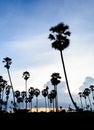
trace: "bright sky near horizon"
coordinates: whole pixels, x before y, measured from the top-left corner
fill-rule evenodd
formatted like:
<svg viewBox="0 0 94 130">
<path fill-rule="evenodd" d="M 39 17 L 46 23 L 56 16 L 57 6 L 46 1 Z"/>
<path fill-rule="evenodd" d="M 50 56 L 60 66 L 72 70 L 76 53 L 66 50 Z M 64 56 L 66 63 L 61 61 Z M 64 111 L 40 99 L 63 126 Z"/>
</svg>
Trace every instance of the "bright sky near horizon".
<svg viewBox="0 0 94 130">
<path fill-rule="evenodd" d="M 63 22 L 68 25 L 69 25 L 69 29 L 71 33 L 70 40 L 70 46 L 63 51 L 65 64 L 66 69 L 70 88 L 73 93 L 79 92 L 79 88 L 84 85 L 88 84 L 86 80 L 88 79 L 90 84 L 94 83 L 94 57 L 93 59 L 94 53 L 94 16 L 93 18 L 94 12 L 94 0 L 0 0 L 0 74 L 7 80 L 8 78 L 6 69 L 4 67 L 3 58 L 8 57 L 12 58 L 12 64 L 10 70 L 11 75 L 13 84 L 15 89 L 23 90 L 25 89 L 24 80 L 22 77 L 24 71 L 30 71 L 30 77 L 28 80 L 28 87 L 33 86 L 34 88 L 38 88 L 42 90 L 48 81 L 50 81 L 50 77 L 53 72 L 57 72 L 61 74 L 62 79 L 60 80 L 65 81 L 64 75 L 61 62 L 60 55 L 59 51 L 55 50 L 51 48 L 51 42 L 48 38 L 49 32 L 50 27 L 55 25 L 61 22 Z M 93 80 L 92 82 L 89 81 Z"/>
</svg>

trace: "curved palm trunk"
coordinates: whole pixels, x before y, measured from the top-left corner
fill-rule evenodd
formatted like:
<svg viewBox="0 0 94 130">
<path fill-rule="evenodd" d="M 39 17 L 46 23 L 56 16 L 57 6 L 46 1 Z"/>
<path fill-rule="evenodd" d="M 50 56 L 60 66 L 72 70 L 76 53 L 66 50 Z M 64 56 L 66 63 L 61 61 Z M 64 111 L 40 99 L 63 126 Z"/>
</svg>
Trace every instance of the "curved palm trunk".
<svg viewBox="0 0 94 130">
<path fill-rule="evenodd" d="M 9 78 L 10 84 L 12 88 L 13 95 L 14 105 L 15 107 L 15 94 L 12 83 L 10 73 L 8 68 L 7 70 Z"/>
<path fill-rule="evenodd" d="M 71 94 L 68 82 L 66 71 L 64 62 L 63 55 L 62 51 L 60 51 L 61 58 L 63 66 L 65 78 L 68 91 L 70 97 L 73 104 L 77 111 L 79 111 L 79 108 L 74 101 Z"/>
</svg>

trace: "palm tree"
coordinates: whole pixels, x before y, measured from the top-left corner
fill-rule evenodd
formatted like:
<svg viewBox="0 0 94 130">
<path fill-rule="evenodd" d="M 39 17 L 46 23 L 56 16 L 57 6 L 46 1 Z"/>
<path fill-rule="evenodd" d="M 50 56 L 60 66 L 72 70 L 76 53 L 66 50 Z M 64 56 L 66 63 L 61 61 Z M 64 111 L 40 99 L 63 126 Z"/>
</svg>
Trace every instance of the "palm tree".
<svg viewBox="0 0 94 130">
<path fill-rule="evenodd" d="M 46 98 L 48 95 L 48 90 L 47 89 L 43 89 L 42 92 L 43 97 L 44 95 L 45 101 L 45 110 L 47 113 L 47 103 Z"/>
<path fill-rule="evenodd" d="M 92 97 L 94 101 L 94 85 L 90 85 L 90 87 L 89 87 L 92 93 Z"/>
<path fill-rule="evenodd" d="M 9 78 L 10 84 L 12 90 L 14 102 L 13 101 L 14 109 L 16 105 L 15 102 L 15 94 L 12 82 L 9 69 L 10 69 L 10 66 L 12 62 L 12 59 L 8 57 L 4 57 L 6 58 L 3 58 L 3 62 L 6 63 L 4 66 L 7 70 Z"/>
<path fill-rule="evenodd" d="M 53 112 L 54 110 L 54 99 L 56 99 L 56 94 L 57 96 L 56 90 L 51 90 L 50 95 L 51 100 L 52 98 L 53 108 Z"/>
<path fill-rule="evenodd" d="M 70 97 L 72 102 L 78 112 L 79 108 L 76 104 L 76 102 L 74 102 L 72 95 L 70 91 L 69 85 L 66 72 L 64 60 L 62 51 L 69 46 L 70 40 L 69 41 L 68 36 L 70 36 L 71 32 L 69 30 L 69 26 L 64 24 L 65 23 L 61 23 L 57 24 L 57 25 L 50 28 L 50 31 L 53 33 L 49 34 L 49 37 L 48 38 L 53 41 L 52 44 L 52 48 L 53 48 L 60 51 L 61 59 L 63 67 L 65 78 L 68 91 Z"/>
<path fill-rule="evenodd" d="M 22 99 L 23 103 L 23 108 L 24 106 L 24 101 L 26 97 L 26 91 L 22 91 L 21 94 Z"/>
<path fill-rule="evenodd" d="M 7 84 L 5 92 L 6 96 L 6 102 L 5 109 L 7 112 L 7 109 L 9 97 L 11 87 L 12 86 L 8 85 Z"/>
<path fill-rule="evenodd" d="M 30 75 L 31 74 L 27 71 L 25 71 L 24 73 L 23 71 L 23 76 L 21 76 L 25 79 L 25 83 L 26 95 L 26 110 L 27 108 L 27 80 L 29 79 Z"/>
<path fill-rule="evenodd" d="M 93 107 L 94 107 L 94 85 L 91 85 L 89 87 L 92 95 L 92 99 L 93 99 L 92 104 L 93 104 Z M 94 109 L 94 108 L 93 109 Z"/>
<path fill-rule="evenodd" d="M 40 93 L 40 90 L 37 88 L 34 89 L 34 94 L 36 97 L 36 110 L 38 113 L 38 97 Z"/>
<path fill-rule="evenodd" d="M 56 92 L 55 103 L 56 113 L 58 110 L 58 99 L 57 86 L 60 82 L 59 78 L 60 80 L 61 78 L 59 74 L 60 73 L 52 73 L 51 78 L 51 82 L 53 86 L 54 84 L 54 89 Z"/>
<path fill-rule="evenodd" d="M 89 88 L 85 88 L 83 93 L 84 93 L 86 97 L 88 97 L 89 102 L 90 106 L 90 110 L 92 111 L 92 107 L 91 102 L 89 95 L 90 93 L 90 89 Z"/>
<path fill-rule="evenodd" d="M 18 101 L 20 97 L 20 91 L 18 90 L 15 91 L 16 102 L 18 103 Z"/>
<path fill-rule="evenodd" d="M 84 93 L 80 92 L 78 94 L 80 98 L 81 105 L 81 109 L 83 109 L 83 105 L 82 100 L 83 94 Z"/>
<path fill-rule="evenodd" d="M 31 112 L 32 110 L 32 100 L 34 96 L 34 89 L 35 88 L 31 87 L 28 89 L 29 97 L 29 98 L 31 102 Z"/>
</svg>

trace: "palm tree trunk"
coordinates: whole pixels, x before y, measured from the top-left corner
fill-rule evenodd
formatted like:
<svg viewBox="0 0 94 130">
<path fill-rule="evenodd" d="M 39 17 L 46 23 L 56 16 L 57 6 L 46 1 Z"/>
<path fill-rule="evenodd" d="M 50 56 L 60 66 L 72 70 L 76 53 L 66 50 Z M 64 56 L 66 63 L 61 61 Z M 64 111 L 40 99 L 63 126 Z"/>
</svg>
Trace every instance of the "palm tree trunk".
<svg viewBox="0 0 94 130">
<path fill-rule="evenodd" d="M 27 80 L 25 80 L 25 84 L 26 96 L 26 103 L 25 101 L 26 105 L 26 110 L 27 108 Z"/>
<path fill-rule="evenodd" d="M 61 50 L 60 52 L 61 58 L 63 67 L 65 78 L 68 91 L 70 97 L 73 104 L 77 111 L 79 111 L 79 108 L 74 101 L 71 94 L 68 82 L 66 71 L 64 61 L 63 54 Z"/>
<path fill-rule="evenodd" d="M 45 112 L 47 112 L 47 105 L 46 96 L 45 99 Z"/>
<path fill-rule="evenodd" d="M 7 70 L 9 78 L 10 84 L 12 88 L 13 95 L 14 105 L 15 107 L 15 95 L 12 83 L 10 73 L 8 68 Z"/>
<path fill-rule="evenodd" d="M 82 97 L 80 97 L 81 107 L 83 109 Z"/>
<path fill-rule="evenodd" d="M 58 112 L 58 100 L 57 89 L 57 85 L 55 85 L 54 88 L 55 92 L 56 91 L 55 104 L 56 112 Z"/>
</svg>

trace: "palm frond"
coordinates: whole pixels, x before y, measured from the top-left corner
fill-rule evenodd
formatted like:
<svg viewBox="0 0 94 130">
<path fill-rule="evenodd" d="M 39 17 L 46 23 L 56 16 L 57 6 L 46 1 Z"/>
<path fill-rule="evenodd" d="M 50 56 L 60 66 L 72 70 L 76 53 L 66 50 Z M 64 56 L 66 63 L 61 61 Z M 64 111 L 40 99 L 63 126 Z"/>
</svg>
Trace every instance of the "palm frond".
<svg viewBox="0 0 94 130">
<path fill-rule="evenodd" d="M 71 32 L 70 31 L 66 31 L 64 34 L 68 36 L 72 35 L 71 34 Z"/>
<path fill-rule="evenodd" d="M 54 35 L 51 34 L 50 33 L 48 38 L 51 40 L 55 40 L 55 39 Z"/>
</svg>

